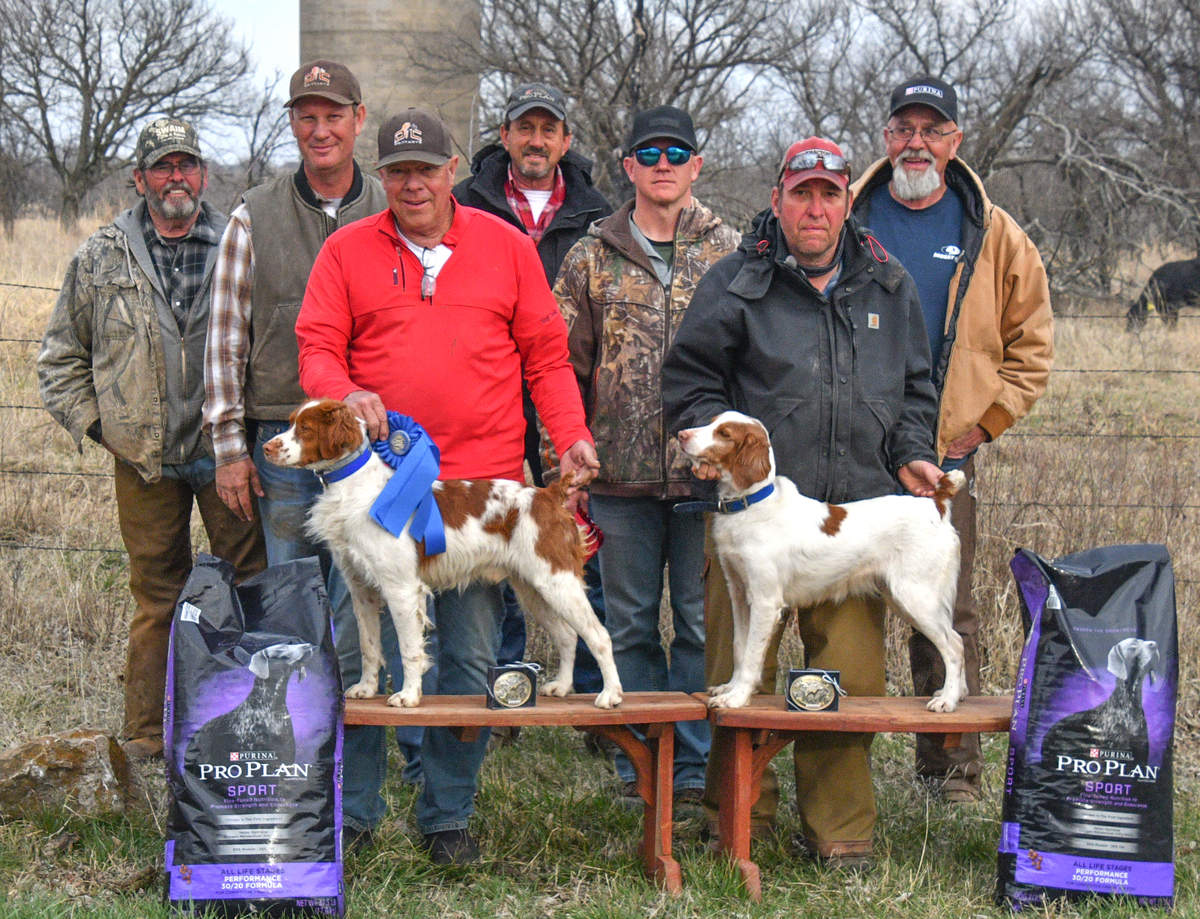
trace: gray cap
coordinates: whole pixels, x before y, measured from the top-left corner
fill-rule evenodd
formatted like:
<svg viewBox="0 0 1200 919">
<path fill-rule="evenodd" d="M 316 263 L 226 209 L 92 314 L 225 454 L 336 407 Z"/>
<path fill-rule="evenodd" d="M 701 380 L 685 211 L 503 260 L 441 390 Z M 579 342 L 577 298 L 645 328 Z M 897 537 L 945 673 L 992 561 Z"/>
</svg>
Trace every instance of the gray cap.
<svg viewBox="0 0 1200 919">
<path fill-rule="evenodd" d="M 143 129 L 138 139 L 135 156 L 137 168 L 144 169 L 151 166 L 164 156 L 173 153 L 187 153 L 203 161 L 196 131 L 190 124 L 177 118 L 163 117 L 152 122 Z"/>
<path fill-rule="evenodd" d="M 410 107 L 406 112 L 392 116 L 380 126 L 378 134 L 379 161 L 375 164 L 377 169 L 399 162 L 415 161 L 438 165 L 448 162 L 452 155 L 451 137 L 447 126 L 437 115 L 421 109 Z"/>
<path fill-rule="evenodd" d="M 895 87 L 892 92 L 890 101 L 889 114 L 894 115 L 900 110 L 911 105 L 924 105 L 932 108 L 948 120 L 958 123 L 958 105 L 956 91 L 952 85 L 930 74 L 916 74 Z"/>
<path fill-rule="evenodd" d="M 562 93 L 545 83 L 536 82 L 518 85 L 507 99 L 504 120 L 505 124 L 535 108 L 541 108 L 547 111 L 560 121 L 566 121 L 566 100 Z"/>
</svg>

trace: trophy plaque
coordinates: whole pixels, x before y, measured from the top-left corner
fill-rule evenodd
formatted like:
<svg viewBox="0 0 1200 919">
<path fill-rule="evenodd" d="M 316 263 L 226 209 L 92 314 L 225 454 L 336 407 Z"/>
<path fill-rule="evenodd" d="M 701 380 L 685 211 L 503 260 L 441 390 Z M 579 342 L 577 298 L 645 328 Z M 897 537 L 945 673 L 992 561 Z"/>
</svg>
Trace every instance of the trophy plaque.
<svg viewBox="0 0 1200 919">
<path fill-rule="evenodd" d="M 804 669 L 792 669 L 788 671 L 785 693 L 787 708 L 794 711 L 838 711 L 838 696 L 844 693 L 839 684 L 840 670 Z"/>
<path fill-rule="evenodd" d="M 536 705 L 538 664 L 518 662 L 512 664 L 488 667 L 486 704 L 489 709 L 531 707 Z"/>
</svg>

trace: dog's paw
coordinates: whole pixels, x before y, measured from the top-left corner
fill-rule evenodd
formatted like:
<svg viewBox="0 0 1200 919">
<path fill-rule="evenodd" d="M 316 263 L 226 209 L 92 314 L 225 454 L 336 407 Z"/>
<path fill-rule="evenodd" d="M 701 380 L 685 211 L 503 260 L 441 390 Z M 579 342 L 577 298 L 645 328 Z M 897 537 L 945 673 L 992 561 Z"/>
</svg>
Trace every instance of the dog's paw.
<svg viewBox="0 0 1200 919">
<path fill-rule="evenodd" d="M 748 703 L 752 694 L 752 690 L 727 684 L 718 692 L 711 694 L 707 703 L 709 708 L 736 708 L 745 707 Z"/>
<path fill-rule="evenodd" d="M 349 699 L 362 699 L 371 698 L 375 696 L 377 692 L 377 684 L 366 681 L 360 681 L 346 690 L 345 697 Z"/>
<path fill-rule="evenodd" d="M 571 693 L 573 686 L 572 681 L 556 680 L 543 684 L 540 691 L 544 695 L 562 698 Z"/>
<path fill-rule="evenodd" d="M 603 689 L 597 696 L 594 703 L 596 707 L 604 709 L 610 709 L 619 706 L 623 699 L 622 691 L 619 689 Z"/>
<path fill-rule="evenodd" d="M 707 691 L 710 696 L 715 696 L 722 695 L 729 691 L 732 682 L 727 682 L 719 685 L 708 687 Z"/>
<path fill-rule="evenodd" d="M 944 695 L 944 690 L 940 690 L 935 693 L 927 704 L 927 709 L 931 711 L 948 713 L 954 711 L 957 707 L 958 702 L 952 695 Z"/>
<path fill-rule="evenodd" d="M 394 707 L 402 707 L 406 708 L 419 706 L 421 695 L 419 688 L 414 690 L 402 690 L 391 695 L 387 701 L 388 705 Z"/>
</svg>

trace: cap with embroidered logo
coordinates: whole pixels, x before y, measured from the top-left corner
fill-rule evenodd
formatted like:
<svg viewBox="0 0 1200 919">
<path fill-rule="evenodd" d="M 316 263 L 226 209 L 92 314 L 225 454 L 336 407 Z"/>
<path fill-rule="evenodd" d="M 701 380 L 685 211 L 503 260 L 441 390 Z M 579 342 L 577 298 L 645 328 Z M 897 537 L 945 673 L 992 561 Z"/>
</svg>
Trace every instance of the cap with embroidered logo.
<svg viewBox="0 0 1200 919">
<path fill-rule="evenodd" d="M 445 124 L 436 114 L 410 106 L 405 112 L 390 117 L 381 126 L 378 133 L 379 160 L 376 164 L 377 169 L 399 162 L 412 161 L 441 165 L 449 161 L 452 155 L 451 135 Z"/>
<path fill-rule="evenodd" d="M 144 128 L 140 134 L 136 146 L 135 159 L 138 169 L 146 169 L 168 154 L 175 153 L 187 153 L 203 161 L 196 131 L 190 124 L 177 118 L 163 117 L 153 121 Z"/>
<path fill-rule="evenodd" d="M 342 105 L 359 105 L 362 97 L 360 86 L 356 78 L 346 66 L 336 62 L 327 60 L 316 60 L 302 65 L 292 76 L 289 85 L 289 99 L 284 107 L 291 107 L 301 98 L 308 96 L 321 97 Z"/>
<path fill-rule="evenodd" d="M 917 104 L 929 106 L 950 121 L 958 123 L 958 106 L 956 90 L 950 84 L 929 74 L 919 74 L 909 78 L 894 88 L 891 95 L 889 117 L 896 114 L 900 109 Z"/>
<path fill-rule="evenodd" d="M 545 83 L 534 82 L 518 85 L 509 96 L 506 102 L 504 119 L 505 125 L 534 108 L 541 108 L 547 111 L 560 121 L 566 121 L 566 100 L 561 92 Z"/>
</svg>

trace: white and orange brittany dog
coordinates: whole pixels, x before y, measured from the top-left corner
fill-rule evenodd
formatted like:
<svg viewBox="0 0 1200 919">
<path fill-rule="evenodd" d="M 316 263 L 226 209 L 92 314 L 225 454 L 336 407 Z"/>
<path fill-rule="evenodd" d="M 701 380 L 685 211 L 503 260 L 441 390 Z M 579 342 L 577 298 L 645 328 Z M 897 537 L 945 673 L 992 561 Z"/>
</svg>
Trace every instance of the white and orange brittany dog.
<svg viewBox="0 0 1200 919">
<path fill-rule="evenodd" d="M 951 712 L 966 695 L 961 637 L 952 630 L 952 609 L 957 583 L 960 541 L 948 517 L 949 500 L 965 482 L 961 470 L 944 474 L 932 499 L 893 494 L 834 506 L 802 496 L 788 478 L 775 475 L 775 463 L 766 428 L 756 419 L 729 410 L 718 415 L 709 425 L 679 431 L 678 441 L 695 466 L 704 462 L 719 470 L 718 495 L 725 512 L 714 513 L 712 535 L 732 601 L 734 670 L 730 682 L 710 688 L 710 707 L 735 708 L 745 706 L 761 681 L 765 651 L 785 607 L 805 607 L 854 595 L 878 595 L 935 645 L 946 664 L 946 681 L 926 705 L 932 711 Z"/>
<path fill-rule="evenodd" d="M 425 601 L 428 591 L 460 587 L 474 581 L 508 578 L 521 604 L 549 633 L 559 656 L 559 670 L 540 690 L 547 695 L 564 696 L 571 692 L 577 633 L 596 657 L 604 683 L 594 705 L 609 709 L 622 702 L 622 690 L 613 658 L 611 639 L 590 608 L 582 581 L 582 565 L 586 554 L 582 533 L 563 503 L 569 482 L 538 490 L 509 480 L 452 480 L 435 482 L 433 491 L 445 528 L 446 552 L 426 557 L 423 542 L 411 539 L 407 526 L 398 538 L 370 519 L 369 510 L 394 470 L 371 451 L 364 425 L 348 406 L 335 400 L 309 401 L 292 412 L 289 429 L 264 444 L 266 458 L 277 465 L 328 472 L 365 448 L 369 456 L 363 468 L 327 485 L 310 510 L 308 531 L 326 543 L 349 588 L 358 627 L 362 659 L 362 678 L 345 692 L 348 698 L 367 698 L 376 695 L 378 672 L 384 664 L 380 639 L 381 603 L 386 603 L 395 626 L 403 662 L 403 687 L 387 699 L 390 706 L 411 707 L 420 704 L 422 675 L 430 664 L 424 646 Z"/>
</svg>

